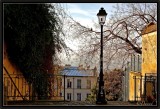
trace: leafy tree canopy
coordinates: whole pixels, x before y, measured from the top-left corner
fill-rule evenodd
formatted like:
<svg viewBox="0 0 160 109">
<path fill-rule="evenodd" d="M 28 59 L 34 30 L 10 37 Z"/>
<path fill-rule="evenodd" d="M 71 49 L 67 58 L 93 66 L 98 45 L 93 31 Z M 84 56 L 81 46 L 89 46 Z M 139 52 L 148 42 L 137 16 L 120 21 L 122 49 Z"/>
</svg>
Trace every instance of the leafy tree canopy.
<svg viewBox="0 0 160 109">
<path fill-rule="evenodd" d="M 113 70 L 108 73 L 106 72 L 104 76 L 104 80 L 105 84 L 104 86 L 106 90 L 107 94 L 106 92 L 107 96 L 107 99 L 110 100 L 116 100 L 122 96 L 122 81 L 123 71 L 120 69 L 115 69 Z"/>
<path fill-rule="evenodd" d="M 44 77 L 46 71 L 50 71 L 52 69 L 53 63 L 53 58 L 56 52 L 60 52 L 63 47 L 66 47 L 65 43 L 61 39 L 60 35 L 62 26 L 63 25 L 58 15 L 55 10 L 55 7 L 49 4 L 5 4 L 4 7 L 4 41 L 7 46 L 7 52 L 9 60 L 18 67 L 25 77 L 29 82 L 32 82 L 33 78 L 39 78 L 39 81 L 41 77 Z"/>
</svg>

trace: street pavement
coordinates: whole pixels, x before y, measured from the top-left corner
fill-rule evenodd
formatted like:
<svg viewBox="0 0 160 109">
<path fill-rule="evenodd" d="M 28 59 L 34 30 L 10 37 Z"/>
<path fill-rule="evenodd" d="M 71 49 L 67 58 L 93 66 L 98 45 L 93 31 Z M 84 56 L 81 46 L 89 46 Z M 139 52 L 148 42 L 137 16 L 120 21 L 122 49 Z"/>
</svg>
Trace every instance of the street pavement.
<svg viewBox="0 0 160 109">
<path fill-rule="evenodd" d="M 9 106 L 14 105 L 21 105 L 26 106 L 30 105 L 33 106 L 37 105 L 52 106 L 136 106 L 138 105 L 129 102 L 121 101 L 107 101 L 107 104 L 103 105 L 98 105 L 94 102 L 84 101 L 64 101 L 66 102 L 62 101 L 57 102 L 53 101 L 43 101 L 39 102 L 41 101 L 29 102 L 25 102 L 21 101 L 23 102 L 12 102 L 8 103 Z"/>
</svg>

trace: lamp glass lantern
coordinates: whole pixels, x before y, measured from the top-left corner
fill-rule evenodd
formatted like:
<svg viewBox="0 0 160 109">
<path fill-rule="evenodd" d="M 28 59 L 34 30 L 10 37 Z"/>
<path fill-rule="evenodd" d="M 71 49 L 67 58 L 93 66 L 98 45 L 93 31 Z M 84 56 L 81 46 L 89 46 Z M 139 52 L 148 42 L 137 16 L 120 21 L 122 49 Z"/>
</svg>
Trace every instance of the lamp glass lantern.
<svg viewBox="0 0 160 109">
<path fill-rule="evenodd" d="M 104 25 L 106 18 L 107 14 L 105 10 L 103 9 L 105 8 L 101 8 L 99 11 L 99 13 L 97 15 L 99 20 L 99 24 L 102 25 Z"/>
</svg>

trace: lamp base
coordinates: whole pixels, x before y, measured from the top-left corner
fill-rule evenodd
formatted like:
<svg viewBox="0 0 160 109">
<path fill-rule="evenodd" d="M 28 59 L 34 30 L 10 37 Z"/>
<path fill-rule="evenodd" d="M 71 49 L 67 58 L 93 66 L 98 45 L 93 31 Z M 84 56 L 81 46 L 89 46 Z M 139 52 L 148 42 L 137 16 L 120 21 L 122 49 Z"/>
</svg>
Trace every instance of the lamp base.
<svg viewBox="0 0 160 109">
<path fill-rule="evenodd" d="M 103 99 L 97 99 L 96 104 L 107 104 L 107 100 Z"/>
<path fill-rule="evenodd" d="M 105 97 L 105 92 L 103 86 L 104 88 L 104 82 L 103 81 L 99 81 L 101 82 L 99 83 L 101 87 L 99 87 L 98 94 L 97 95 L 96 104 L 107 104 L 107 101 Z"/>
<path fill-rule="evenodd" d="M 103 98 L 98 98 L 97 97 L 96 104 L 107 104 L 107 100 Z"/>
</svg>

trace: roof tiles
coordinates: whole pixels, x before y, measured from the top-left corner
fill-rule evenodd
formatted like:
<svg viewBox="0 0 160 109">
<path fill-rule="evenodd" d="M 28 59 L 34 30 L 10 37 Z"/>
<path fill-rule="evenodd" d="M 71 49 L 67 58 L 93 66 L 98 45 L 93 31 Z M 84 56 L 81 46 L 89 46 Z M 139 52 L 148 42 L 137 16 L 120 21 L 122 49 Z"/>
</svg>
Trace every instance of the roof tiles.
<svg viewBox="0 0 160 109">
<path fill-rule="evenodd" d="M 61 72 L 61 75 L 72 76 L 94 76 L 93 73 L 94 75 L 93 71 L 94 72 L 92 69 L 86 70 L 79 70 L 78 67 L 66 67 L 68 68 L 64 68 Z"/>
</svg>

